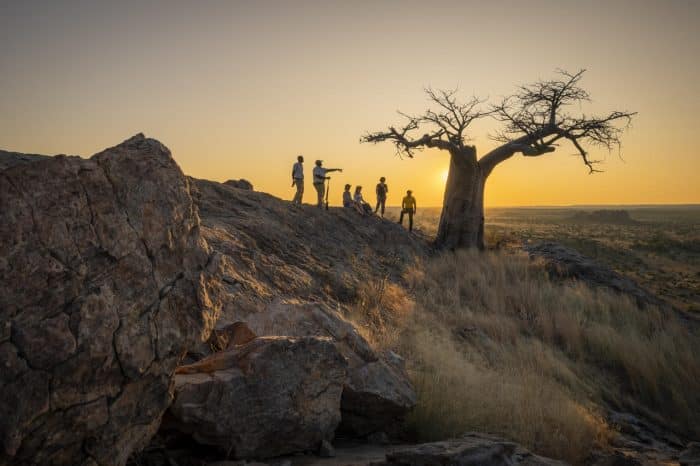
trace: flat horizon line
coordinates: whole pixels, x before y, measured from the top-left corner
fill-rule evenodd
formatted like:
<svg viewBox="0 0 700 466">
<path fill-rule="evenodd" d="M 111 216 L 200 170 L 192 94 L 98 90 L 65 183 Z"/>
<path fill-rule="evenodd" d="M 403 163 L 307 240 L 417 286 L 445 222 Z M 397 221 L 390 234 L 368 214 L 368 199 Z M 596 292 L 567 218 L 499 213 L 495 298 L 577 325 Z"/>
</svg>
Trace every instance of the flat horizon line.
<svg viewBox="0 0 700 466">
<path fill-rule="evenodd" d="M 483 207 L 486 209 L 513 208 L 536 208 L 540 209 L 565 208 L 582 208 L 605 207 L 645 208 L 664 207 L 689 207 L 700 208 L 700 203 L 642 203 L 638 204 L 571 204 L 549 205 L 510 205 L 488 206 Z M 419 208 L 442 208 L 442 205 L 433 205 L 431 206 L 424 206 Z M 387 205 L 386 208 L 400 208 L 400 205 Z"/>
</svg>

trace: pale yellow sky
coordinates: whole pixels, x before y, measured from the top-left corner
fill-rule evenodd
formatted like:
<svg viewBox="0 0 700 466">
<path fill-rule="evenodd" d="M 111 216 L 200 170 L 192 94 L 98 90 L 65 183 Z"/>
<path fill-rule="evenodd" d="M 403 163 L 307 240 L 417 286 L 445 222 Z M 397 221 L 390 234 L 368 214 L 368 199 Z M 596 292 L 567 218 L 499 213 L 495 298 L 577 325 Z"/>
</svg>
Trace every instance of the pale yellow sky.
<svg viewBox="0 0 700 466">
<path fill-rule="evenodd" d="M 392 145 L 359 145 L 361 134 L 400 122 L 395 110 L 418 113 L 425 109 L 424 86 L 459 88 L 464 94 L 496 98 L 513 91 L 518 84 L 552 76 L 554 68 L 589 69 L 582 83 L 595 100 L 585 111 L 631 110 L 640 112 L 623 141 L 623 159 L 593 149 L 593 156 L 606 157 L 605 173 L 590 175 L 569 146 L 540 159 L 513 158 L 496 168 L 486 189 L 486 206 L 653 203 L 700 203 L 700 162 L 694 145 L 700 100 L 700 1 L 499 1 L 261 1 L 154 1 L 101 2 L 88 0 L 3 2 L 0 8 L 0 148 L 24 152 L 90 155 L 141 131 L 166 143 L 187 175 L 218 180 L 247 178 L 259 189 L 287 199 L 293 197 L 289 172 L 297 154 L 305 154 L 309 173 L 314 159 L 323 158 L 328 166 L 345 168 L 333 177 L 332 198 L 338 204 L 343 183 L 362 184 L 370 198 L 378 177 L 386 175 L 390 188 L 389 204 L 397 204 L 404 189 L 413 188 L 420 205 L 439 205 L 442 200 L 442 176 L 448 163 L 447 154 L 428 150 L 412 160 L 396 158 Z M 480 155 L 494 146 L 486 136 L 496 122 L 482 121 L 471 132 Z"/>
</svg>

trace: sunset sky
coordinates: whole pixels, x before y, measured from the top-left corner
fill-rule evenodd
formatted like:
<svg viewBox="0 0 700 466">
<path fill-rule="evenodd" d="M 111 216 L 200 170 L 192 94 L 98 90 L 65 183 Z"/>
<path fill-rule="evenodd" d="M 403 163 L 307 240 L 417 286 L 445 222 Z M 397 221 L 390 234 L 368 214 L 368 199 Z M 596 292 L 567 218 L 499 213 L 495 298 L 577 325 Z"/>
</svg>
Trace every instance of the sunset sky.
<svg viewBox="0 0 700 466">
<path fill-rule="evenodd" d="M 617 109 L 640 112 L 623 141 L 622 157 L 593 149 L 593 158 L 605 158 L 604 173 L 590 175 L 569 145 L 538 159 L 513 158 L 496 168 L 486 188 L 486 206 L 597 204 L 700 203 L 700 159 L 695 138 L 700 131 L 700 1 L 575 1 L 557 0 L 423 1 L 86 1 L 1 1 L 0 6 L 0 148 L 20 152 L 89 156 L 140 131 L 165 143 L 187 175 L 217 180 L 247 178 L 258 189 L 291 200 L 290 172 L 297 153 L 306 156 L 308 179 L 314 159 L 323 158 L 329 167 L 343 167 L 345 172 L 333 176 L 332 198 L 339 203 L 342 183 L 362 184 L 370 196 L 379 176 L 386 176 L 390 187 L 389 204 L 397 204 L 404 189 L 412 188 L 420 205 L 441 205 L 448 155 L 430 150 L 411 160 L 398 158 L 391 144 L 359 144 L 361 134 L 401 122 L 396 110 L 417 114 L 426 108 L 423 87 L 460 88 L 461 95 L 497 98 L 513 91 L 516 85 L 554 76 L 554 69 L 588 70 L 582 82 L 595 101 L 581 110 L 598 114 Z M 481 155 L 495 145 L 487 136 L 499 125 L 486 119 L 474 126 L 471 135 Z M 305 201 L 312 201 L 309 181 Z"/>
</svg>

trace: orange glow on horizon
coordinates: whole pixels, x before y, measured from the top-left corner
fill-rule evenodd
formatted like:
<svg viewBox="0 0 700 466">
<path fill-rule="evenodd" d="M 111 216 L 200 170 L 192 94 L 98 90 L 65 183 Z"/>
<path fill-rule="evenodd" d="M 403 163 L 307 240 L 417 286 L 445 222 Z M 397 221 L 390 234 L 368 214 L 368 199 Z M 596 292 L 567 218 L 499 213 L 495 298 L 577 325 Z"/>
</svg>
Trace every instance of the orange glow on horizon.
<svg viewBox="0 0 700 466">
<path fill-rule="evenodd" d="M 30 153 L 91 155 L 140 131 L 167 144 L 186 175 L 220 181 L 246 177 L 258 190 L 291 200 L 290 173 L 297 154 L 305 155 L 307 178 L 316 158 L 345 171 L 332 174 L 331 204 L 340 205 L 343 184 L 365 185 L 365 197 L 372 202 L 378 177 L 385 176 L 389 187 L 388 205 L 398 205 L 404 192 L 411 188 L 422 207 L 442 204 L 449 154 L 429 149 L 410 159 L 397 157 L 392 144 L 359 144 L 362 134 L 402 122 L 396 110 L 416 115 L 426 109 L 423 87 L 459 89 L 461 97 L 476 95 L 496 100 L 522 84 L 553 76 L 554 69 L 589 69 L 581 83 L 594 100 L 582 110 L 590 114 L 619 110 L 640 112 L 623 138 L 622 157 L 593 146 L 590 157 L 605 160 L 602 173 L 591 175 L 565 143 L 555 153 L 537 158 L 514 157 L 497 167 L 486 184 L 485 206 L 600 204 L 700 203 L 700 162 L 694 142 L 698 124 L 700 60 L 700 2 L 659 2 L 651 0 L 624 0 L 585 6 L 572 2 L 502 0 L 496 3 L 443 1 L 443 6 L 409 0 L 400 9 L 387 2 L 325 2 L 316 0 L 256 2 L 137 2 L 128 9 L 105 2 L 52 2 L 40 0 L 42 15 L 34 2 L 9 2 L 0 19 L 5 38 L 0 45 L 0 63 L 6 64 L 0 77 L 0 149 Z M 470 126 L 469 139 L 481 156 L 495 145 L 489 137 L 500 125 L 487 118 Z M 548 43 L 547 53 L 537 53 L 543 42 Z M 309 184 L 304 200 L 313 201 Z"/>
</svg>

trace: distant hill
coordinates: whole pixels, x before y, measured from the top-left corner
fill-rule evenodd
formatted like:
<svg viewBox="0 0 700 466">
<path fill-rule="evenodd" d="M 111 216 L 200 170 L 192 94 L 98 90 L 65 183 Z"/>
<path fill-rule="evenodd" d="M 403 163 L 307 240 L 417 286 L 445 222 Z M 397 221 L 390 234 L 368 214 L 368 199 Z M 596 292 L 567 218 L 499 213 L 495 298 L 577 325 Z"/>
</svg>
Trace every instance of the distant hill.
<svg viewBox="0 0 700 466">
<path fill-rule="evenodd" d="M 611 224 L 620 224 L 627 225 L 640 223 L 630 217 L 628 210 L 609 210 L 597 210 L 590 212 L 584 211 L 576 212 L 569 220 L 576 223 L 588 223 Z"/>
</svg>

